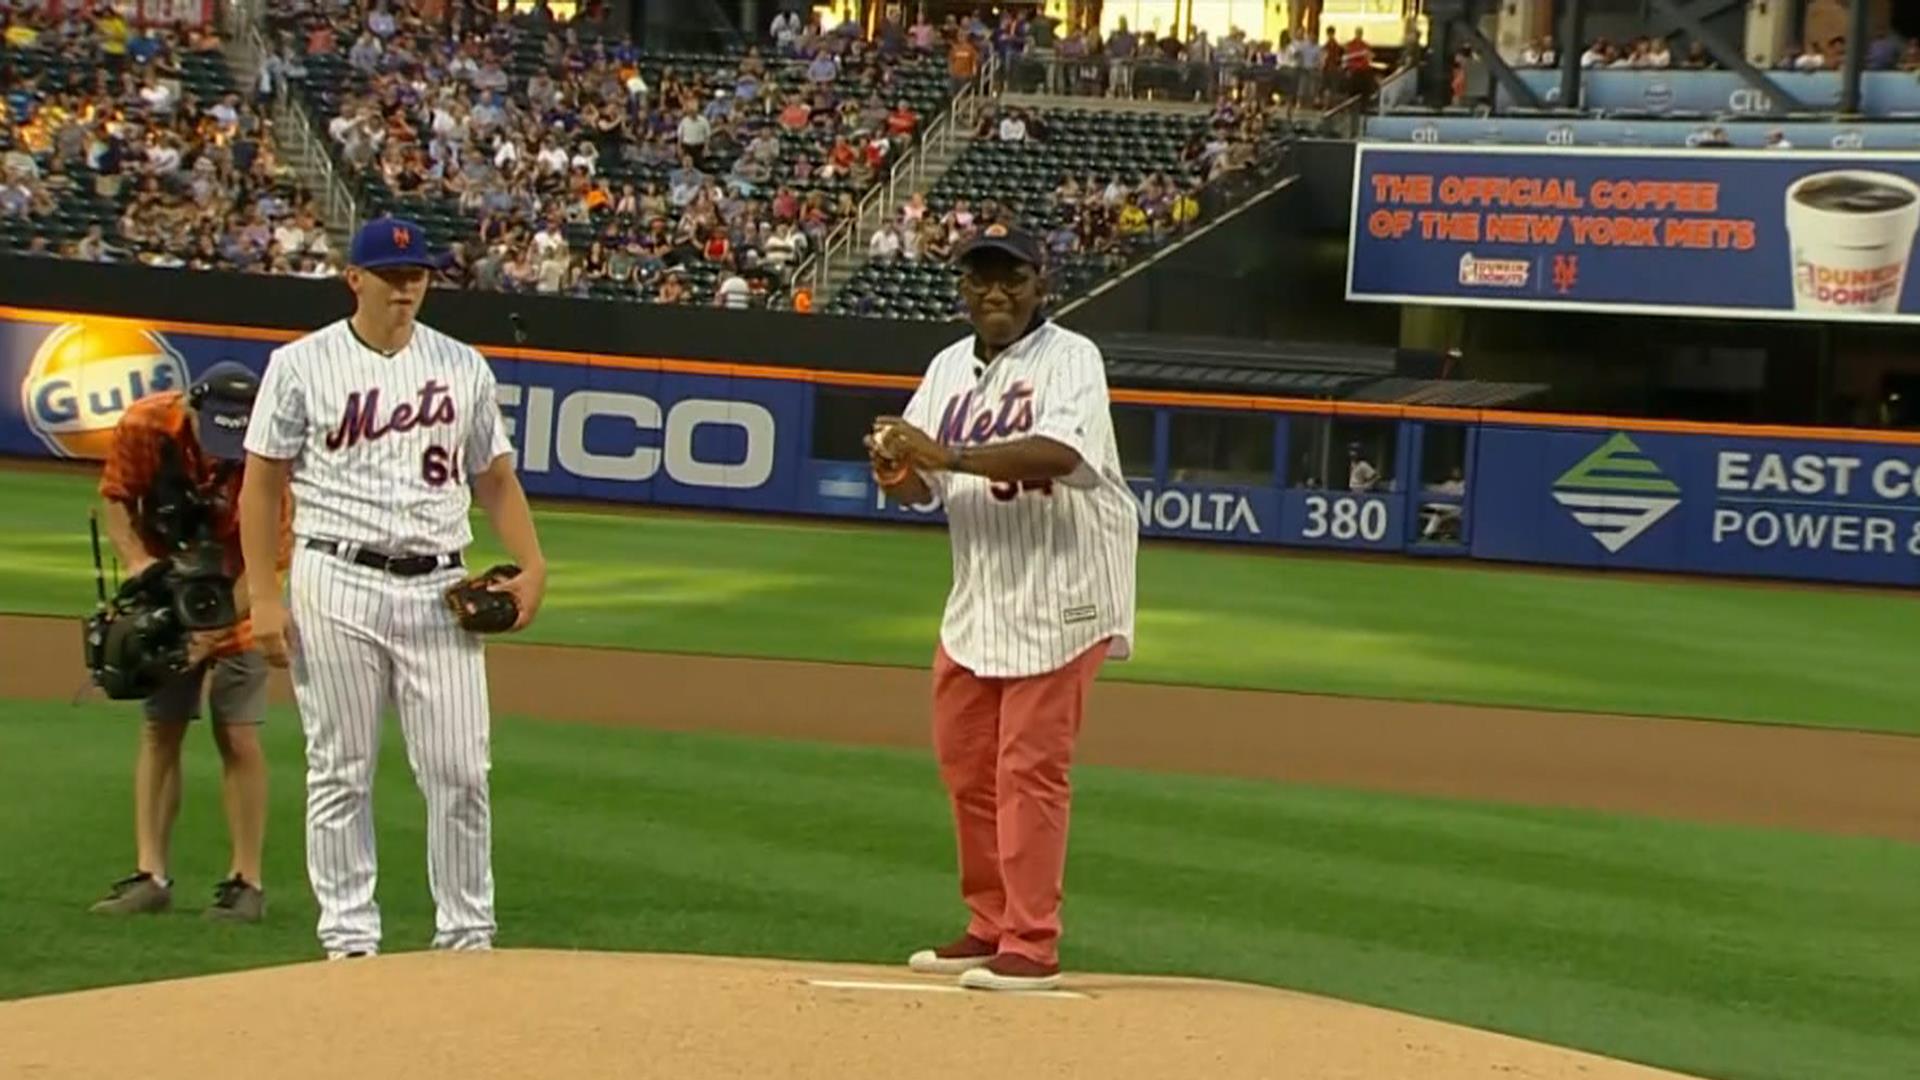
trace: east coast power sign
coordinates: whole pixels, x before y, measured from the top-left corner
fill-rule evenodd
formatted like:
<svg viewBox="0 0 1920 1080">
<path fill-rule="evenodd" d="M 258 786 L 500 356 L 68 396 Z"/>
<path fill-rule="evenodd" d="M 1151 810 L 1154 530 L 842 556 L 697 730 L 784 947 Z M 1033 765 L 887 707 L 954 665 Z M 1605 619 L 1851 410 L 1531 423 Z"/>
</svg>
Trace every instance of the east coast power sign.
<svg viewBox="0 0 1920 1080">
<path fill-rule="evenodd" d="M 1634 568 L 1920 584 L 1920 448 L 1874 444 L 1595 431 L 1559 432 L 1494 427 L 1479 433 L 1473 553 L 1477 557 Z"/>
</svg>

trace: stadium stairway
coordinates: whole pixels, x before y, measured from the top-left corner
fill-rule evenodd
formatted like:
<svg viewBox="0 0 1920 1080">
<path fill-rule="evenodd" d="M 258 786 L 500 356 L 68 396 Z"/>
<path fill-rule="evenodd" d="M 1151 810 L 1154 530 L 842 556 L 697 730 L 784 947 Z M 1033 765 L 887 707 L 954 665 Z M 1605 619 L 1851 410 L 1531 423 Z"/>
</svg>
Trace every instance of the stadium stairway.
<svg viewBox="0 0 1920 1080">
<path fill-rule="evenodd" d="M 916 163 L 912 155 L 903 158 L 899 168 L 907 184 L 882 184 L 877 197 L 862 205 L 858 218 L 844 237 L 829 238 L 815 302 L 828 304 L 867 263 L 867 246 L 876 228 L 893 218 L 896 207 L 917 192 L 924 196 L 935 190 L 954 162 L 962 156 L 973 141 L 972 129 L 982 108 L 995 105 L 1037 110 L 1064 108 L 1152 114 L 1208 114 L 1210 103 L 1102 99 L 1032 94 L 1003 93 L 988 101 L 978 94 L 976 87 L 958 96 L 942 118 L 951 126 L 945 135 L 930 128 L 929 137 L 916 145 L 913 152 L 921 159 Z M 990 83 L 996 72 L 989 70 L 984 77 Z"/>
<path fill-rule="evenodd" d="M 970 145 L 972 128 L 988 103 L 988 92 L 998 73 L 998 61 L 990 56 L 987 64 L 971 84 L 960 89 L 928 123 L 910 149 L 890 169 L 888 175 L 864 195 L 852 220 L 841 224 L 823 242 L 820 252 L 800 266 L 795 278 L 810 280 L 816 306 L 829 302 L 866 261 L 869 240 L 880 225 L 894 218 L 896 207 L 916 193 L 926 193 Z"/>
<path fill-rule="evenodd" d="M 898 205 L 917 192 L 923 194 L 936 185 L 971 142 L 966 129 L 978 115 L 963 103 L 957 103 L 939 117 L 926 138 L 915 144 L 896 166 L 894 177 L 878 186 L 851 223 L 843 227 L 845 236 L 830 237 L 823 247 L 822 280 L 816 291 L 816 303 L 826 303 L 841 290 L 867 259 L 867 246 L 876 228 L 893 218 Z"/>
<path fill-rule="evenodd" d="M 1207 128 L 1213 104 L 1002 93 L 984 104 L 994 108 L 1018 108 L 1053 130 L 1047 138 L 1004 144 L 992 135 L 973 137 L 979 113 L 960 114 L 964 126 L 937 174 L 929 170 L 920 183 L 899 192 L 900 202 L 918 191 L 934 214 L 942 214 L 962 198 L 977 210 L 987 199 L 999 204 L 1028 229 L 1043 233 L 1064 219 L 1052 204 L 1052 192 L 1065 176 L 1117 176 L 1132 183 L 1152 173 L 1197 182 L 1197 171 L 1181 161 L 1181 147 Z M 882 263 L 869 259 L 867 242 L 881 223 L 895 216 L 889 211 L 863 220 L 842 262 L 829 267 L 832 286 L 820 300 L 827 312 L 925 320 L 950 320 L 959 311 L 952 267 L 936 261 Z M 1153 248 L 1171 249 L 1186 240 L 1177 234 L 1154 243 L 1132 242 L 1106 255 L 1078 254 L 1056 266 L 1054 287 L 1062 299 L 1085 293 L 1122 273 Z M 1276 185 L 1263 182 L 1232 193 L 1230 204 L 1243 203 Z M 1283 134 L 1256 149 L 1269 163 Z M 1231 205 L 1217 205 L 1211 217 L 1231 210 Z"/>
<path fill-rule="evenodd" d="M 333 251 L 344 252 L 358 219 L 356 201 L 325 150 L 322 131 L 316 130 L 307 112 L 298 105 L 292 93 L 284 85 L 272 108 L 272 137 L 280 160 L 295 170 L 306 190 L 316 193 Z M 249 5 L 235 5 L 230 9 L 222 49 L 239 86 L 247 87 L 250 98 L 266 53 L 264 33 Z"/>
</svg>

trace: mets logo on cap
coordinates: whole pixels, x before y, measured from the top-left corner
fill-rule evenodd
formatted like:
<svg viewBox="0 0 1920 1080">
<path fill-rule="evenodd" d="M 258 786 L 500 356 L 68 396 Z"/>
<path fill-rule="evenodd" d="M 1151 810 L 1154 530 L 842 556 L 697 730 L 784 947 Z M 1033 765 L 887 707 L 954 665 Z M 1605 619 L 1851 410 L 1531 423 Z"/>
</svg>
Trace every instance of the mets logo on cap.
<svg viewBox="0 0 1920 1080">
<path fill-rule="evenodd" d="M 129 404 L 151 393 L 185 387 L 189 378 L 184 360 L 158 333 L 126 320 L 90 319 L 58 325 L 38 346 L 21 386 L 22 411 L 32 431 L 56 456 L 105 459 L 116 423 Z"/>
</svg>

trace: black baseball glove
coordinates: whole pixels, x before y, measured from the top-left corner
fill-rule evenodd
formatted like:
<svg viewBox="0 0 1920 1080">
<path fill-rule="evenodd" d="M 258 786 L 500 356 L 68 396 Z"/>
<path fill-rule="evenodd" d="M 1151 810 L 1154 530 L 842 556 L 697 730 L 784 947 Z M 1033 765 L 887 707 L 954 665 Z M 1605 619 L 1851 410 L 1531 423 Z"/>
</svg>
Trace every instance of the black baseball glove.
<svg viewBox="0 0 1920 1080">
<path fill-rule="evenodd" d="M 501 633 L 512 629 L 519 617 L 518 603 L 512 593 L 488 588 L 493 583 L 508 580 L 520 574 L 520 568 L 512 564 L 500 564 L 492 567 L 483 573 L 466 578 L 450 587 L 444 595 L 448 606 L 464 629 L 476 633 Z"/>
</svg>

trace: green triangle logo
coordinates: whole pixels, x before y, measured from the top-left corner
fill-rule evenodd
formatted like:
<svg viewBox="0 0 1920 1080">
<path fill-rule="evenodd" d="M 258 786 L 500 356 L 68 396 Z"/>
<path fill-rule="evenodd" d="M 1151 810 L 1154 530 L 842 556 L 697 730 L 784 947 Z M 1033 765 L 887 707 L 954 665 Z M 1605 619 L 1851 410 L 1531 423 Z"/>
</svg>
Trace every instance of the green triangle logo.
<svg viewBox="0 0 1920 1080">
<path fill-rule="evenodd" d="M 1615 433 L 1604 443 L 1572 467 L 1555 482 L 1553 488 L 1643 493 L 1678 494 L 1679 486 L 1662 474 L 1657 465 L 1624 433 Z"/>
<path fill-rule="evenodd" d="M 1680 489 L 1626 434 L 1617 432 L 1559 477 L 1552 487 L 1552 496 L 1606 551 L 1617 554 L 1680 505 Z"/>
</svg>

